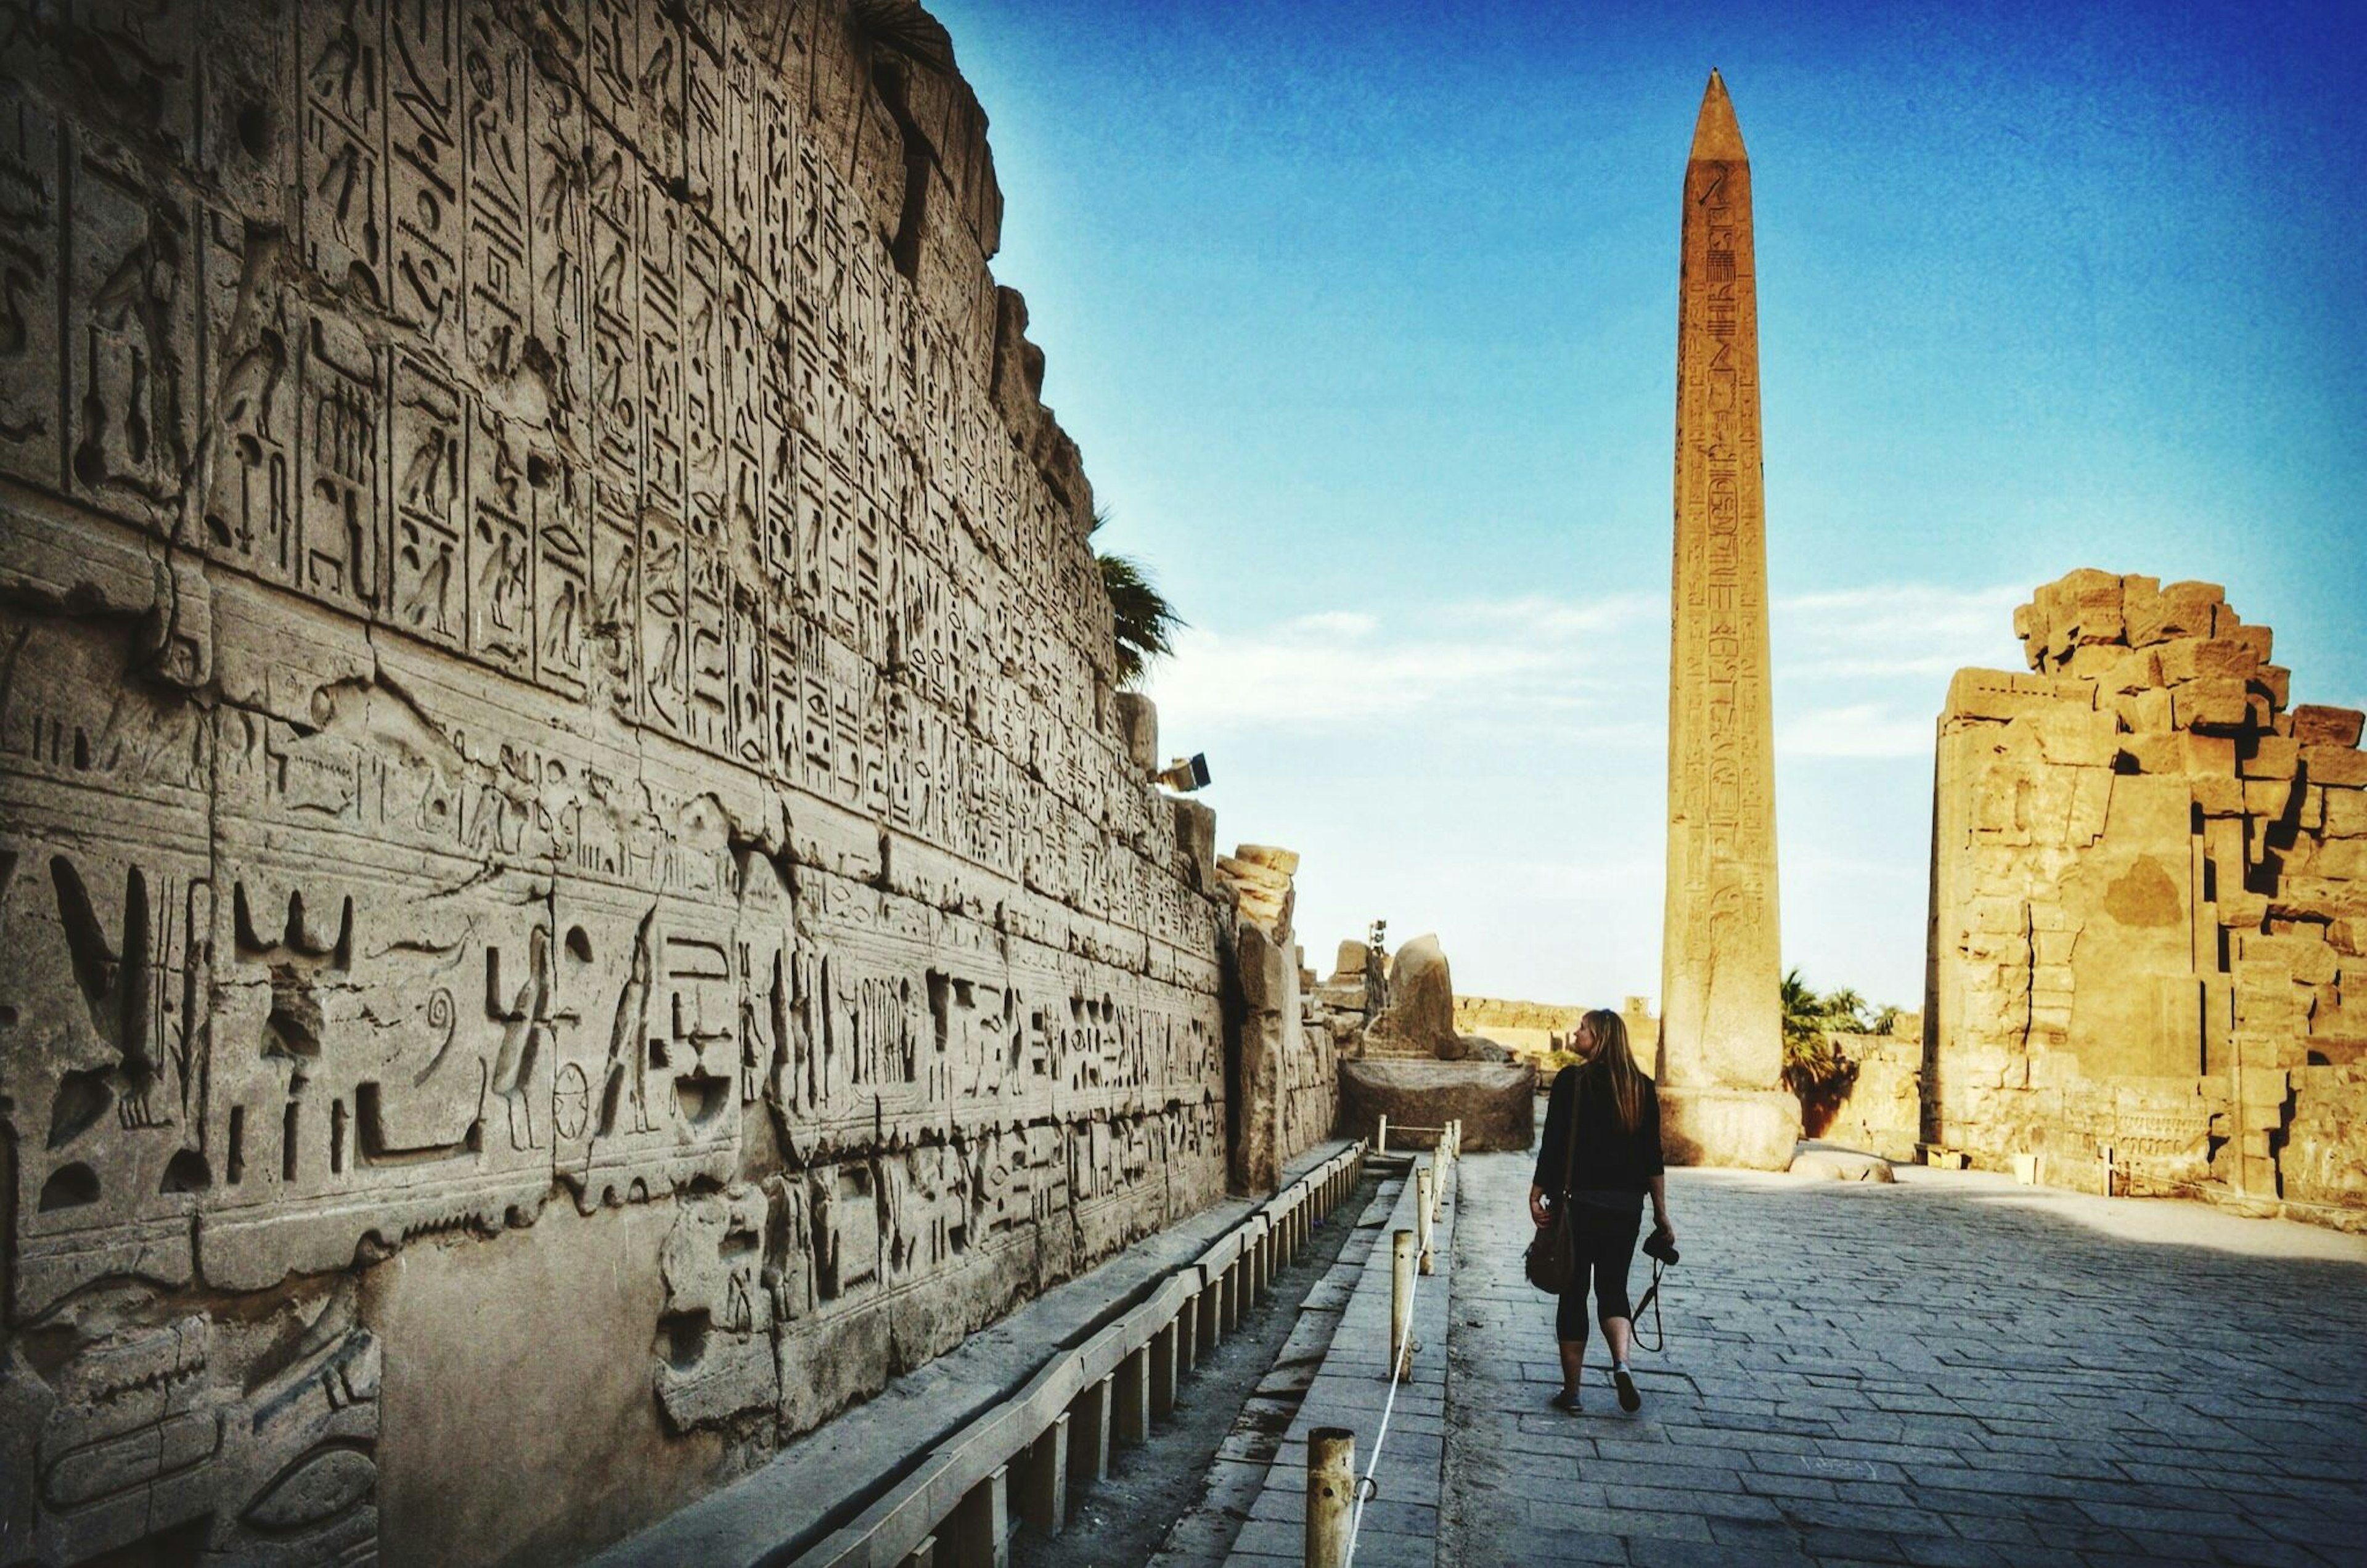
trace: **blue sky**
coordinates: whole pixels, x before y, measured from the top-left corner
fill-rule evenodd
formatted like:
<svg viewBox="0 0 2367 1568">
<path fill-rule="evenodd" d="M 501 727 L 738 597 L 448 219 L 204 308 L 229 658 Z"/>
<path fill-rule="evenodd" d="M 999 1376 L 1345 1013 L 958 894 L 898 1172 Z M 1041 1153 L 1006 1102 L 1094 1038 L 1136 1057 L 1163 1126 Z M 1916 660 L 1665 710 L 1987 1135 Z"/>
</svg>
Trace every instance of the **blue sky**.
<svg viewBox="0 0 2367 1568">
<path fill-rule="evenodd" d="M 1047 388 L 1112 518 L 1100 542 L 1144 558 L 1193 626 L 1154 682 L 1167 750 L 1208 753 L 1220 837 L 1301 850 L 1298 931 L 1313 963 L 1378 915 L 1400 936 L 1438 931 L 1462 990 L 1590 1003 L 1658 989 L 1678 192 L 1693 119 L 1709 67 L 1723 69 L 1754 162 L 1784 950 L 1813 983 L 1920 1004 L 1932 722 L 1957 666 L 2022 667 L 2009 617 L 2031 588 L 2077 566 L 2222 582 L 2246 619 L 2271 624 L 2298 701 L 2367 701 L 2367 407 L 2357 170 L 2367 166 L 2367 14 L 2354 5 L 1429 5 L 934 0 L 987 110 L 1007 209 L 998 276 L 1027 294 Z"/>
</svg>

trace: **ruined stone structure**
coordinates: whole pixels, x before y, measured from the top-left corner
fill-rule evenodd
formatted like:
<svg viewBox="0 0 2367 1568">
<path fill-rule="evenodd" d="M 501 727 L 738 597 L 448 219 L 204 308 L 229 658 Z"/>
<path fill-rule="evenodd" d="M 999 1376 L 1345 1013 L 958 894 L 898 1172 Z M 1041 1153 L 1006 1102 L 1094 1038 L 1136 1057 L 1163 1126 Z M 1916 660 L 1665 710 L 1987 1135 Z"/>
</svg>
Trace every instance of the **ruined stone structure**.
<svg viewBox="0 0 2367 1568">
<path fill-rule="evenodd" d="M 1039 1290 L 1212 1200 L 1226 1182 L 1221 958 L 1232 913 L 1214 883 L 1208 814 L 1158 794 L 1121 704 L 1078 454 L 1044 407 L 1022 301 L 991 278 L 1001 207 L 980 108 L 917 5 L 757 0 L 194 0 L 33 6 L 0 6 L 0 1560 L 65 1562 L 123 1548 L 164 1561 L 561 1560 L 679 1505 Z"/>
<path fill-rule="evenodd" d="M 1426 1146 L 1435 1128 L 1451 1119 L 1462 1119 L 1467 1149 L 1526 1148 L 1533 1135 L 1537 1067 L 1493 1041 L 1457 1032 L 1451 971 L 1436 936 L 1424 933 L 1400 946 L 1388 965 L 1388 1005 L 1367 1025 L 1360 1008 L 1374 955 L 1357 943 L 1340 944 L 1340 971 L 1308 994 L 1308 1034 L 1329 1034 L 1338 1042 L 1342 1058 L 1337 1070 L 1338 1132 L 1343 1136 L 1371 1136 L 1380 1115 L 1408 1132 L 1391 1136 L 1392 1146 Z"/>
<path fill-rule="evenodd" d="M 1294 851 L 1246 843 L 1216 862 L 1219 882 L 1233 895 L 1239 909 L 1234 971 L 1239 976 L 1240 1017 L 1229 1032 L 1239 1043 L 1229 1061 L 1229 1106 L 1231 1111 L 1232 1177 L 1236 1186 L 1251 1192 L 1271 1192 L 1292 1160 L 1329 1136 L 1336 1113 L 1339 1046 L 1328 1030 L 1307 1028 L 1300 963 L 1290 923 L 1299 857 Z"/>
<path fill-rule="evenodd" d="M 1459 995 L 1455 998 L 1455 1026 L 1458 1032 L 1481 1035 L 1503 1045 L 1517 1056 L 1542 1058 L 1552 1053 L 1573 1050 L 1577 1028 L 1589 1008 L 1581 1006 Z M 1657 1055 L 1659 1023 L 1645 997 L 1626 996 L 1617 1010 L 1627 1028 L 1631 1051 L 1645 1072 L 1652 1072 Z"/>
<path fill-rule="evenodd" d="M 2217 586 L 2081 570 L 2043 588 L 2015 615 L 2032 672 L 1959 671 L 1938 728 L 1924 1087 L 1926 1137 L 2001 1169 L 2017 1155 L 2038 1156 L 2040 1180 L 2101 1190 L 2110 1149 L 2119 1190 L 2223 1192 L 2306 1204 L 2367 1208 L 2367 767 L 2357 711 L 2288 705 L 2289 671 L 2271 661 L 2271 629 L 2243 623 Z"/>
<path fill-rule="evenodd" d="M 1684 179 L 1679 302 L 1670 704 L 1669 807 L 1661 1021 L 1657 1072 L 1669 1159 L 1784 1169 L 1799 1134 L 1798 1102 L 1781 1087 L 1780 951 L 1754 262 L 1749 160 L 1723 80 L 1713 71 L 1700 109 Z"/>
<path fill-rule="evenodd" d="M 1912 1162 L 1923 1135 L 1922 1112 L 1923 1029 L 1920 1015 L 1901 1014 L 1886 1033 L 1832 1032 L 1829 1038 L 1852 1068 L 1846 1086 L 1818 1108 L 1820 1115 L 1809 1117 L 1808 1135 L 1898 1162 Z"/>
</svg>

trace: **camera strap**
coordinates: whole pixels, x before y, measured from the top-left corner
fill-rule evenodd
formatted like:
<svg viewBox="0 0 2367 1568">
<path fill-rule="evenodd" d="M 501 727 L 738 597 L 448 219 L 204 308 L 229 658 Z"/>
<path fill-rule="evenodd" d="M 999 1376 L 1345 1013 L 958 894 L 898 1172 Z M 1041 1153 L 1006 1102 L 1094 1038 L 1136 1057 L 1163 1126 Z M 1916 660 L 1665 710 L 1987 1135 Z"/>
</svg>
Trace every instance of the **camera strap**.
<svg viewBox="0 0 2367 1568">
<path fill-rule="evenodd" d="M 1652 1277 L 1650 1285 L 1635 1305 L 1631 1325 L 1631 1333 L 1637 1345 L 1655 1353 L 1662 1352 L 1665 1343 L 1665 1328 L 1659 1299 L 1660 1294 L 1664 1266 L 1659 1258 L 1652 1259 Z M 1644 1340 L 1641 1329 L 1643 1312 L 1648 1305 L 1651 1308 L 1655 1325 L 1653 1338 L 1648 1343 Z"/>
</svg>

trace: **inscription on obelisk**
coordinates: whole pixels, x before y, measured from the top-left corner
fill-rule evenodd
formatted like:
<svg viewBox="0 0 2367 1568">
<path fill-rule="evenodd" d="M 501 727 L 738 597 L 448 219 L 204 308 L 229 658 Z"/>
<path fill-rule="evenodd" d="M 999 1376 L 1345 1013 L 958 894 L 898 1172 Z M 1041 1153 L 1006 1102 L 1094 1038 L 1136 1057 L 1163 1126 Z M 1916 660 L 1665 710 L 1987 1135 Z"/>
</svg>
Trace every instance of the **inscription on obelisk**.
<svg viewBox="0 0 2367 1568">
<path fill-rule="evenodd" d="M 1679 310 L 1670 680 L 1668 850 L 1659 1076 L 1668 1157 L 1683 1162 L 1786 1168 L 1799 1132 L 1798 1102 L 1781 1085 L 1780 969 L 1760 399 L 1750 165 L 1726 86 L 1713 71 L 1701 105 L 1684 181 Z"/>
</svg>

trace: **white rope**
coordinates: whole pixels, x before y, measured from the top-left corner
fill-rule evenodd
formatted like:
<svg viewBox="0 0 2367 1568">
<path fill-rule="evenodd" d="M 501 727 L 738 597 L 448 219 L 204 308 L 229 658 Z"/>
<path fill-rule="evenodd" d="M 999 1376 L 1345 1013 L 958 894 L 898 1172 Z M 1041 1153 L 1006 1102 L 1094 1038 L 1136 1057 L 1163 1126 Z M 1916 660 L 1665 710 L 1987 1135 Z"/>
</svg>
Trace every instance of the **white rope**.
<svg viewBox="0 0 2367 1568">
<path fill-rule="evenodd" d="M 1390 1383 L 1365 1472 L 1357 1487 L 1343 1568 L 1353 1564 L 1366 1503 L 1376 1491 L 1375 1477 L 1393 1412 L 1395 1397 L 1412 1359 L 1414 1308 L 1419 1297 L 1420 1270 L 1418 1258 L 1407 1301 L 1405 1342 L 1401 1353 L 1391 1369 Z M 1437 1179 L 1437 1167 L 1433 1157 L 1433 1180 Z"/>
</svg>

